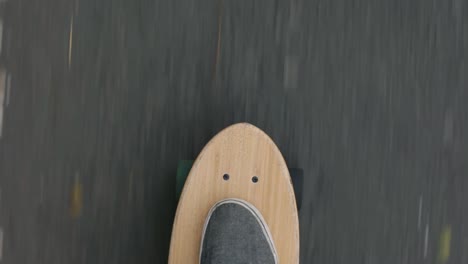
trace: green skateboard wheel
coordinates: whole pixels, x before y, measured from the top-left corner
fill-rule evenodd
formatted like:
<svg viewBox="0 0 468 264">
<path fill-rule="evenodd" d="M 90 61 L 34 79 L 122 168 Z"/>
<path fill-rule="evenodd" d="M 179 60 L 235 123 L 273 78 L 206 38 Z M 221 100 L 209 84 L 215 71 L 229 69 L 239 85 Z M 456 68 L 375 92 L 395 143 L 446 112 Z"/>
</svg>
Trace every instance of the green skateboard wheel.
<svg viewBox="0 0 468 264">
<path fill-rule="evenodd" d="M 194 162 L 194 160 L 180 160 L 178 163 L 176 179 L 176 199 L 179 200 L 184 184 L 189 173 Z"/>
</svg>

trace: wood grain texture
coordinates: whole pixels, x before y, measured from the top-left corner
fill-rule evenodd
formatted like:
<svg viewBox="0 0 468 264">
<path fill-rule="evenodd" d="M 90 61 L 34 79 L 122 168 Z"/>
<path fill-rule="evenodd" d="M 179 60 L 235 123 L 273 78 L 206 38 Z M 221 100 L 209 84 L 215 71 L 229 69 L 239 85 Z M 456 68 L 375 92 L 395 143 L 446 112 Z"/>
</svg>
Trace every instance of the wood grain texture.
<svg viewBox="0 0 468 264">
<path fill-rule="evenodd" d="M 288 170 L 285 162 L 280 152 L 274 143 L 263 131 L 252 125 L 245 123 L 239 123 L 226 128 L 214 137 L 205 147 L 199 155 L 192 168 L 186 182 L 179 202 L 173 227 L 169 257 L 169 264 L 183 264 L 199 263 L 199 251 L 203 225 L 209 209 L 219 200 L 227 198 L 238 198 L 246 200 L 255 206 L 262 214 L 271 232 L 277 252 L 280 263 L 299 263 L 299 228 L 295 197 Z M 252 176 L 257 176 L 259 180 L 256 184 L 252 182 Z M 223 175 L 227 173 L 230 177 L 228 181 L 223 180 Z"/>
</svg>

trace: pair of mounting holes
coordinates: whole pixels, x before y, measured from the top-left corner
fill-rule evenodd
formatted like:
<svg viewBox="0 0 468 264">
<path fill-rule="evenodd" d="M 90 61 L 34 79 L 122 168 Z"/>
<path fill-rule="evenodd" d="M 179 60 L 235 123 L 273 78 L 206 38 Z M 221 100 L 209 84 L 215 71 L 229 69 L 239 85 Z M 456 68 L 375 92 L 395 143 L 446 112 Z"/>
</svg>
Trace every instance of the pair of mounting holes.
<svg viewBox="0 0 468 264">
<path fill-rule="evenodd" d="M 229 180 L 230 177 L 229 174 L 225 174 L 224 173 L 223 178 L 225 181 Z M 253 176 L 252 178 L 252 182 L 255 183 L 259 182 L 257 181 L 259 180 L 257 176 Z"/>
</svg>

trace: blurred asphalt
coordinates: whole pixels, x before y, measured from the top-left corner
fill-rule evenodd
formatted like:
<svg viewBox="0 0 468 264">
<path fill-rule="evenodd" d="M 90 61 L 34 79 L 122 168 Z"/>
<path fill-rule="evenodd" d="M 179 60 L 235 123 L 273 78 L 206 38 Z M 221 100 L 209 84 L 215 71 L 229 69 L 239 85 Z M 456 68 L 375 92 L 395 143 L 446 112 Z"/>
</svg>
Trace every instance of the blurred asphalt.
<svg viewBox="0 0 468 264">
<path fill-rule="evenodd" d="M 4 109 L 3 133 L 0 142 L 0 240 L 0 263 L 166 263 L 172 224 L 176 206 L 174 190 L 176 166 L 179 159 L 194 158 L 209 138 L 226 126 L 235 122 L 248 121 L 265 130 L 279 146 L 290 166 L 303 167 L 306 173 L 303 209 L 300 214 L 301 234 L 301 263 L 365 263 L 394 264 L 443 263 L 468 264 L 468 103 L 468 2 L 461 0 L 407 0 L 385 1 L 357 0 L 204 0 L 8 0 L 1 8 L 4 23 L 1 62 L 11 75 L 10 103 Z M 440 239 L 444 229 L 451 239 Z"/>
</svg>

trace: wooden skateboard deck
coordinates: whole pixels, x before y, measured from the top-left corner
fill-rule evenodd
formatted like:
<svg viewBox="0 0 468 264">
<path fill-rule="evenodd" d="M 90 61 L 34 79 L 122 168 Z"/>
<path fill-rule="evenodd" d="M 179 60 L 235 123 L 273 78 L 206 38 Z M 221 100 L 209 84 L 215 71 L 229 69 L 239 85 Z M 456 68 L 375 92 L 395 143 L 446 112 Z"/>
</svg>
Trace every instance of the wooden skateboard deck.
<svg viewBox="0 0 468 264">
<path fill-rule="evenodd" d="M 248 123 L 240 123 L 228 127 L 216 135 L 204 148 L 195 161 L 186 181 L 180 198 L 173 226 L 169 256 L 169 264 L 194 264 L 199 263 L 200 246 L 203 226 L 208 212 L 217 201 L 228 198 L 237 198 L 245 200 L 255 206 L 263 216 L 271 233 L 278 257 L 279 263 L 284 264 L 290 263 L 295 264 L 299 263 L 299 228 L 297 207 L 293 188 L 287 166 L 279 150 L 269 136 L 258 128 Z"/>
</svg>

